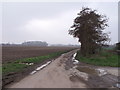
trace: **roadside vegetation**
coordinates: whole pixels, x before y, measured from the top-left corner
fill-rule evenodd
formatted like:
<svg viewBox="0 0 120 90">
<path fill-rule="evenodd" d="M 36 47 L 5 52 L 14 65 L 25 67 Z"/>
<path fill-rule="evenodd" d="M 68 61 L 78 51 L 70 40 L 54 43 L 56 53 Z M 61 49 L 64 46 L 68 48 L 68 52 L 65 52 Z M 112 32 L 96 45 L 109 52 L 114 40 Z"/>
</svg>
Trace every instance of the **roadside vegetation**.
<svg viewBox="0 0 120 90">
<path fill-rule="evenodd" d="M 118 58 L 120 58 L 120 55 L 116 54 L 118 53 L 111 49 L 102 49 L 99 53 L 92 55 L 86 56 L 88 57 L 83 57 L 80 53 L 80 51 L 78 51 L 76 58 L 78 60 L 81 62 L 83 62 L 89 64 L 101 66 L 107 66 L 116 67 L 120 67 L 120 64 L 118 62 Z"/>
<path fill-rule="evenodd" d="M 63 51 L 65 52 L 61 51 L 63 52 L 52 53 L 48 55 L 35 57 L 22 59 L 17 60 L 12 62 L 6 63 L 2 65 L 2 69 L 3 75 L 4 75 L 8 74 L 12 72 L 12 73 L 15 72 L 13 73 L 23 71 L 24 69 L 29 67 L 32 65 L 27 65 L 31 63 L 36 64 L 40 63 L 45 60 L 54 58 L 61 55 L 62 54 L 66 52 L 69 52 L 67 51 Z"/>
</svg>

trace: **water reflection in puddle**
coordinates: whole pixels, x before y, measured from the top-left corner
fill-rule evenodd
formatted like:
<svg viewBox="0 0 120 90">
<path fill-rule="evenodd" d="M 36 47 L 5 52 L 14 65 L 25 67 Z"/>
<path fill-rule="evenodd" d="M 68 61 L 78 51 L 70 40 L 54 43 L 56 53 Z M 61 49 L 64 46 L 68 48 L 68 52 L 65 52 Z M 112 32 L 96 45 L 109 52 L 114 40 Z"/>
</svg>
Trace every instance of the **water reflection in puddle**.
<svg viewBox="0 0 120 90">
<path fill-rule="evenodd" d="M 87 67 L 82 67 L 78 66 L 80 67 L 75 68 L 81 72 L 83 72 L 88 74 L 95 75 L 102 76 L 107 74 L 107 71 L 99 68 L 97 69 L 92 68 L 85 66 Z"/>
<path fill-rule="evenodd" d="M 88 67 L 77 67 L 76 70 L 77 68 L 80 72 L 84 72 L 88 74 L 93 74 L 97 75 L 97 74 L 96 70 Z"/>
</svg>

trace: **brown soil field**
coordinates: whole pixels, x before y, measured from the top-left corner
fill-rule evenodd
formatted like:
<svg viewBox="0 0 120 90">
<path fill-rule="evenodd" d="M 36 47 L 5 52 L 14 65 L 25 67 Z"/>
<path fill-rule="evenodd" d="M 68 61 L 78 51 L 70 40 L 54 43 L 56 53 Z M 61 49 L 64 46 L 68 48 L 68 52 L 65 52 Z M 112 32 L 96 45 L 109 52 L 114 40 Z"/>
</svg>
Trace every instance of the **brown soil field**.
<svg viewBox="0 0 120 90">
<path fill-rule="evenodd" d="M 27 46 L 3 46 L 2 49 L 2 63 L 10 62 L 16 60 L 26 58 L 39 56 L 48 55 L 48 54 L 57 52 L 70 50 L 75 48 L 77 47 L 57 47 L 53 46 L 49 47 L 41 47 Z"/>
<path fill-rule="evenodd" d="M 78 48 L 76 47 L 54 47 L 56 46 L 52 47 L 54 46 L 50 47 L 41 47 L 25 46 L 3 46 L 2 49 L 2 63 L 4 64 L 9 62 L 11 63 L 13 61 L 26 58 L 41 56 L 47 55 L 52 53 L 59 52 L 69 51 Z M 40 63 L 38 63 L 29 67 L 25 68 L 21 71 L 17 72 L 12 72 L 2 76 L 2 87 L 4 87 L 4 86 L 13 82 L 19 81 L 20 80 L 26 76 L 36 68 L 40 65 L 41 65 L 47 62 L 48 61 L 50 60 L 48 59 L 49 60 L 45 60 Z M 56 58 L 58 57 L 55 57 L 52 59 Z"/>
</svg>

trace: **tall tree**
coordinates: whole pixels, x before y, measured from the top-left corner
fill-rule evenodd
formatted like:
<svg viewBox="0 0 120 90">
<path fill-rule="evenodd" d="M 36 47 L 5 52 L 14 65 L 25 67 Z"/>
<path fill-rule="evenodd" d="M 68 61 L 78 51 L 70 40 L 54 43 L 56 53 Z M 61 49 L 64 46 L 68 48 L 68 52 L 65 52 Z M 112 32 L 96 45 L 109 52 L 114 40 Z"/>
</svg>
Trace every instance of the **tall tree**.
<svg viewBox="0 0 120 90">
<path fill-rule="evenodd" d="M 99 50 L 100 50 L 101 47 L 106 44 L 106 41 L 110 40 L 108 35 L 107 33 L 103 33 L 103 31 L 107 25 L 108 20 L 105 15 L 100 15 L 100 14 L 95 11 L 97 10 L 92 10 L 91 8 L 87 8 L 83 7 L 81 11 L 79 12 L 77 17 L 74 19 L 74 23 L 71 27 L 69 31 L 69 34 L 72 35 L 74 36 L 72 37 L 76 37 L 78 38 L 80 43 L 81 43 L 81 54 L 85 56 L 89 54 L 94 54 Z"/>
</svg>

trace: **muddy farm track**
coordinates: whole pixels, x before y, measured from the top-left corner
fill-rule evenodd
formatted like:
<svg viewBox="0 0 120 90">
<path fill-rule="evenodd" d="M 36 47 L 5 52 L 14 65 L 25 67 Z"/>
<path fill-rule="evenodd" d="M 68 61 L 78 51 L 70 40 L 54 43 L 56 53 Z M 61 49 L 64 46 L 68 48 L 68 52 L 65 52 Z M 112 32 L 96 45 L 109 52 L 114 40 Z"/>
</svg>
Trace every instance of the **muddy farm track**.
<svg viewBox="0 0 120 90">
<path fill-rule="evenodd" d="M 96 67 L 79 62 L 80 63 L 74 63 L 73 58 L 74 52 L 75 54 L 77 50 L 74 50 L 67 53 L 63 54 L 59 57 L 54 60 L 49 61 L 49 64 L 45 67 L 41 69 L 40 68 L 40 67 L 35 70 L 37 71 L 34 71 L 31 73 L 26 77 L 19 81 L 7 86 L 9 88 L 112 88 L 113 86 L 113 89 L 118 81 L 117 76 L 113 74 L 108 71 L 105 71 L 108 73 L 103 73 L 103 74 L 95 71 L 100 69 L 100 67 Z"/>
<path fill-rule="evenodd" d="M 54 59 L 58 57 L 59 55 L 61 55 L 56 53 L 63 52 L 61 53 L 68 51 L 69 51 L 76 48 L 77 47 L 60 47 L 56 46 L 58 47 L 53 46 L 45 47 L 40 47 L 34 46 L 36 47 L 30 46 L 3 46 L 2 49 L 2 61 L 3 65 L 8 64 L 10 64 L 15 62 L 19 60 L 22 60 L 28 58 L 34 58 L 48 55 L 52 54 L 56 55 L 55 54 L 57 55 L 51 58 L 50 59 Z M 36 64 L 26 68 L 24 68 L 16 72 L 17 71 L 13 71 L 13 70 L 6 74 L 3 74 L 2 77 L 2 83 L 3 85 L 2 84 L 3 88 L 5 85 L 12 83 L 10 82 L 18 81 L 23 78 L 27 75 L 33 70 L 40 65 L 41 65 L 47 62 L 49 59 L 44 59 L 44 60 L 38 63 L 36 63 Z M 11 67 L 9 68 L 13 68 L 15 67 Z"/>
</svg>

